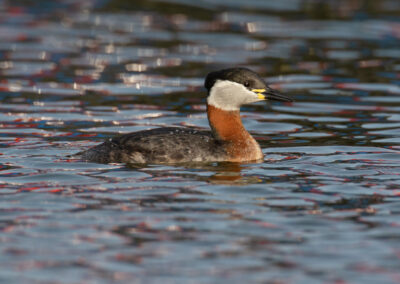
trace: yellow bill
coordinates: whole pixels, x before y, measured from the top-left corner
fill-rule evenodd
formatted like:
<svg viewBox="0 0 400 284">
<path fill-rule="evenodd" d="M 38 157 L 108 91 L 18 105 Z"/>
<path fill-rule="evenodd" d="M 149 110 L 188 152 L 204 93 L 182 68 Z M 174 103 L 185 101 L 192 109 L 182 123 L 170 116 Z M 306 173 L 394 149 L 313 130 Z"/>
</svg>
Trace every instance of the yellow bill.
<svg viewBox="0 0 400 284">
<path fill-rule="evenodd" d="M 257 94 L 258 98 L 261 100 L 272 100 L 288 102 L 292 102 L 293 100 L 290 98 L 282 94 L 276 90 L 269 88 L 265 88 L 267 89 L 252 89 L 251 91 Z"/>
<path fill-rule="evenodd" d="M 257 93 L 262 93 L 266 92 L 266 89 L 253 89 L 250 91 Z"/>
<path fill-rule="evenodd" d="M 266 99 L 265 95 L 262 94 L 267 91 L 264 89 L 253 89 L 250 91 L 257 93 L 259 99 L 262 100 Z"/>
</svg>

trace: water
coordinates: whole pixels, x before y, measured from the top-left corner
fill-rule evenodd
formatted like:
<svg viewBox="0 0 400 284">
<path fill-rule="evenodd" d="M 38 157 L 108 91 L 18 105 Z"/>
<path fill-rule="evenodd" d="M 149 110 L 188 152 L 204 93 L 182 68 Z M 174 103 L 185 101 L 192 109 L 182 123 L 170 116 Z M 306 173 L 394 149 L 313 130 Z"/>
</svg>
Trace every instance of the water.
<svg viewBox="0 0 400 284">
<path fill-rule="evenodd" d="M 0 1 L 0 195 L 1 224 L 0 239 L 0 283 L 379 283 L 400 283 L 400 50 L 400 4 L 397 0 L 374 1 L 199 1 L 180 0 L 139 1 L 64 1 Z M 247 66 L 260 73 L 272 85 L 297 101 L 292 104 L 258 104 L 244 107 L 242 112 L 246 126 L 260 143 L 266 156 L 262 164 L 212 164 L 193 166 L 153 165 L 131 168 L 121 164 L 107 165 L 81 162 L 67 157 L 117 134 L 163 126 L 190 126 L 207 129 L 204 102 L 203 77 L 210 71 L 235 65 Z"/>
</svg>

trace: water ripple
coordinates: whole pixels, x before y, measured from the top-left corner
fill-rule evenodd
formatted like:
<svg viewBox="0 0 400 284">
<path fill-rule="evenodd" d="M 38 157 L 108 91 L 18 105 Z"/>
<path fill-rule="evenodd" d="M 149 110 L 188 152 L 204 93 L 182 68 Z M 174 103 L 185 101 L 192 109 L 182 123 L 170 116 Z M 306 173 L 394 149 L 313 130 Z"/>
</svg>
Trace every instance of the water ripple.
<svg viewBox="0 0 400 284">
<path fill-rule="evenodd" d="M 116 1 L 43 0 L 38 3 L 34 1 L 0 1 L 0 196 L 0 265 L 0 282 L 11 283 L 188 283 L 399 283 L 399 170 L 400 152 L 399 23 L 400 6 L 397 0 L 374 1 L 211 1 L 195 2 L 186 0 Z M 245 66 L 256 70 L 273 87 L 295 99 L 294 103 L 261 103 L 243 107 L 242 116 L 245 125 L 262 146 L 264 162 L 243 164 L 215 163 L 199 165 L 147 165 L 101 164 L 81 162 L 74 154 L 121 133 L 165 126 L 186 126 L 198 129 L 209 129 L 206 113 L 203 77 L 210 71 L 231 66 Z"/>
</svg>

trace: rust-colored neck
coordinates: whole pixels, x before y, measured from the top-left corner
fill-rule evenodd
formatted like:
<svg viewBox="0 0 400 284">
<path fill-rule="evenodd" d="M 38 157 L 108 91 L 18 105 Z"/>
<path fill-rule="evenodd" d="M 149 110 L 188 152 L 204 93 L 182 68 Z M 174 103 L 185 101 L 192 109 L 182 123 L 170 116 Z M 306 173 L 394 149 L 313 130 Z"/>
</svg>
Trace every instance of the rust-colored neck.
<svg viewBox="0 0 400 284">
<path fill-rule="evenodd" d="M 242 123 L 239 110 L 235 111 L 226 111 L 218 108 L 211 105 L 207 105 L 207 112 L 209 121 L 214 137 L 222 141 L 227 142 L 226 147 L 228 154 L 232 157 L 231 161 L 247 161 L 259 159 L 263 157 L 260 147 L 253 137 L 247 132 Z"/>
<path fill-rule="evenodd" d="M 239 111 L 226 111 L 210 105 L 207 105 L 207 113 L 210 125 L 214 135 L 217 139 L 225 141 L 233 142 L 246 139 L 251 135 L 245 130 L 241 120 Z"/>
</svg>

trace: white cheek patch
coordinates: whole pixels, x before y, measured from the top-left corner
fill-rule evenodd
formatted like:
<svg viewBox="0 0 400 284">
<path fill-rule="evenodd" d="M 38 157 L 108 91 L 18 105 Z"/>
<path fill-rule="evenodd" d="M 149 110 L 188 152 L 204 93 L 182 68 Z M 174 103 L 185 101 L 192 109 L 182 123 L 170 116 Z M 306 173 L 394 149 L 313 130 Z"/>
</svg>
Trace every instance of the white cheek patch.
<svg viewBox="0 0 400 284">
<path fill-rule="evenodd" d="M 211 89 L 208 96 L 207 101 L 208 104 L 221 109 L 229 111 L 234 111 L 239 110 L 241 105 L 254 102 L 259 101 L 258 97 L 255 93 L 250 91 L 241 84 L 234 82 L 226 80 L 217 80 Z"/>
</svg>

